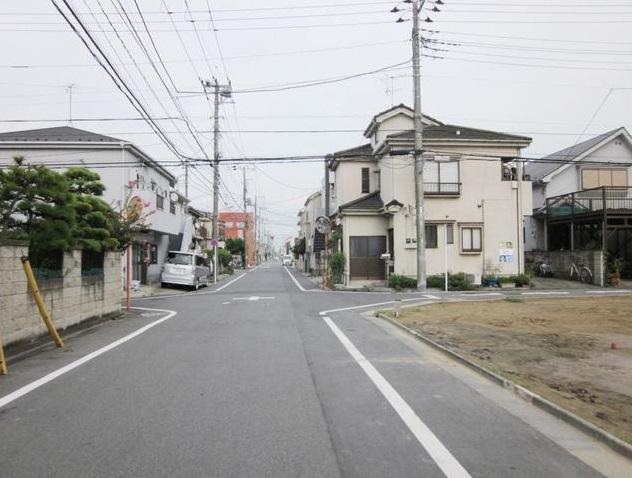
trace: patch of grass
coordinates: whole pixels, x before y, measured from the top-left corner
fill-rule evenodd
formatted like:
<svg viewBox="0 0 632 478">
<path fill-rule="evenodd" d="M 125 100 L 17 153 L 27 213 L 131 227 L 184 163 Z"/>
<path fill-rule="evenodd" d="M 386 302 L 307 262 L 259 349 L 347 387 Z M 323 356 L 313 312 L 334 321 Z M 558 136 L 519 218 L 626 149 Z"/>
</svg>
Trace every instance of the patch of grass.
<svg viewBox="0 0 632 478">
<path fill-rule="evenodd" d="M 510 296 L 504 298 L 504 301 L 512 303 L 521 303 L 525 300 L 519 297 L 514 297 Z"/>
</svg>

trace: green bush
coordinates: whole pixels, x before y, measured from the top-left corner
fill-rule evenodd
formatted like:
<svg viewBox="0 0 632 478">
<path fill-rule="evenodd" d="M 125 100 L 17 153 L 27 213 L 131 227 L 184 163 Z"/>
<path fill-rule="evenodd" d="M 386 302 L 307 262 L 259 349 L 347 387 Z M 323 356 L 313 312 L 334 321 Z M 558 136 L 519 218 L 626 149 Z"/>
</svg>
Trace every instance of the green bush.
<svg viewBox="0 0 632 478">
<path fill-rule="evenodd" d="M 226 249 L 218 248 L 218 273 L 220 269 L 225 273 L 231 275 L 234 273 L 233 262 L 232 254 Z M 207 249 L 205 252 L 210 262 L 213 263 L 214 259 L 214 249 Z"/>
<path fill-rule="evenodd" d="M 426 280 L 426 284 L 428 288 L 433 288 L 444 289 L 445 285 L 445 278 L 444 274 L 438 274 L 440 275 L 435 275 L 427 276 Z"/>
<path fill-rule="evenodd" d="M 529 276 L 526 274 L 520 274 L 522 275 L 515 276 L 515 280 L 514 283 L 519 287 L 526 286 L 530 285 L 531 280 Z"/>
<path fill-rule="evenodd" d="M 389 277 L 389 287 L 394 289 L 399 290 L 407 288 L 417 288 L 417 283 L 416 279 L 401 275 L 394 274 Z"/>
<path fill-rule="evenodd" d="M 474 285 L 468 278 L 465 273 L 460 273 L 454 274 L 449 274 L 449 290 L 466 291 L 475 289 Z"/>
<path fill-rule="evenodd" d="M 475 288 L 471 281 L 469 281 L 465 273 L 448 274 L 448 289 L 451 291 L 463 291 L 472 290 Z M 426 280 L 426 284 L 428 288 L 432 288 L 445 289 L 445 274 L 438 274 L 436 275 L 428 276 Z"/>
<path fill-rule="evenodd" d="M 329 277 L 332 284 L 338 284 L 343 282 L 344 271 L 345 265 L 345 256 L 342 252 L 337 252 L 332 255 L 329 260 Z"/>
</svg>

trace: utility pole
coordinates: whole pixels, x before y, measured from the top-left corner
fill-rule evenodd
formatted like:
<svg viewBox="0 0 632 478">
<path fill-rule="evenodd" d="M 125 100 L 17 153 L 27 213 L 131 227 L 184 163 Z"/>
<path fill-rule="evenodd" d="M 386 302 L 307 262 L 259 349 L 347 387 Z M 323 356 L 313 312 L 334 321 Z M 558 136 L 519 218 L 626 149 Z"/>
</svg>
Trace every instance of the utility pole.
<svg viewBox="0 0 632 478">
<path fill-rule="evenodd" d="M 247 211 L 247 191 L 246 174 L 246 170 L 244 166 L 243 169 L 243 212 L 244 222 L 243 220 L 244 228 L 244 261 L 243 268 L 247 270 L 248 264 L 248 258 L 247 235 L 248 230 Z"/>
<path fill-rule="evenodd" d="M 220 99 L 219 92 L 219 85 L 217 79 L 214 79 L 214 127 L 213 144 L 214 148 L 213 161 L 214 178 L 213 185 L 213 215 L 214 217 L 212 225 L 213 230 L 214 258 L 214 283 L 217 283 L 217 275 L 218 259 L 217 244 L 219 240 L 219 184 L 220 180 L 219 169 L 219 103 Z"/>
<path fill-rule="evenodd" d="M 416 234 L 417 290 L 422 292 L 426 290 L 425 230 L 424 209 L 424 194 L 423 171 L 424 162 L 423 153 L 423 128 L 421 104 L 420 61 L 421 47 L 419 23 L 419 12 L 425 0 L 414 0 L 412 5 L 413 13 L 412 17 L 413 23 L 412 33 L 413 63 L 414 101 L 414 167 L 415 189 Z"/>
<path fill-rule="evenodd" d="M 258 232 L 259 221 L 258 218 L 257 197 L 255 194 L 254 213 L 254 234 L 255 242 L 254 240 L 255 246 L 255 263 L 257 264 L 259 263 L 260 243 L 261 238 Z"/>
<path fill-rule="evenodd" d="M 203 89 L 213 88 L 214 105 L 213 138 L 213 168 L 214 172 L 213 189 L 213 208 L 212 235 L 213 243 L 218 244 L 219 240 L 219 185 L 220 181 L 219 164 L 220 153 L 219 150 L 219 106 L 222 98 L 230 98 L 232 94 L 232 89 L 230 83 L 227 85 L 220 85 L 214 77 L 212 82 L 208 80 L 202 81 Z M 218 260 L 217 245 L 214 245 L 214 282 L 217 282 L 217 274 Z M 188 190 L 188 163 L 185 161 L 185 190 Z M 184 193 L 187 197 L 189 193 Z"/>
</svg>

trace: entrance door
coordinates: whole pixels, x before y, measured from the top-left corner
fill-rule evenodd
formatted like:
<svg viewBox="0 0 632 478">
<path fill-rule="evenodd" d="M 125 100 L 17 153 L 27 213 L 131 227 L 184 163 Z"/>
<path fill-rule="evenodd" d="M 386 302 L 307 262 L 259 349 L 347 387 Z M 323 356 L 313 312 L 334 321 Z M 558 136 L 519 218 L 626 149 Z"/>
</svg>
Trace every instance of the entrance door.
<svg viewBox="0 0 632 478">
<path fill-rule="evenodd" d="M 384 262 L 380 257 L 386 250 L 386 236 L 352 236 L 350 239 L 350 272 L 351 280 L 385 280 L 385 269 Z"/>
</svg>

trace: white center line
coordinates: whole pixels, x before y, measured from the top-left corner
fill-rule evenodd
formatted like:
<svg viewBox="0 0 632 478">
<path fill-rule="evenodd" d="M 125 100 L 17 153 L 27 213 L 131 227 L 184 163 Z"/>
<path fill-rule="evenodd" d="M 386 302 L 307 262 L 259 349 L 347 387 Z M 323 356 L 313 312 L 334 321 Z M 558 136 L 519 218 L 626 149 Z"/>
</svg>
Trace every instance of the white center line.
<svg viewBox="0 0 632 478">
<path fill-rule="evenodd" d="M 135 307 L 133 309 L 163 312 L 168 314 L 166 316 L 148 324 L 135 331 L 68 364 L 26 385 L 3 397 L 0 397 L 0 408 L 10 403 L 68 372 L 115 348 L 176 315 L 176 311 Z"/>
<path fill-rule="evenodd" d="M 329 317 L 323 317 L 324 320 L 348 352 L 363 370 L 397 413 L 412 433 L 442 471 L 449 478 L 470 478 L 469 474 L 465 469 L 419 417 L 401 396 L 380 373 L 362 354 L 339 328 L 333 322 Z"/>
<path fill-rule="evenodd" d="M 598 294 L 624 294 L 631 293 L 632 291 L 630 290 L 587 290 L 583 292 L 591 294 L 593 293 Z"/>
</svg>

